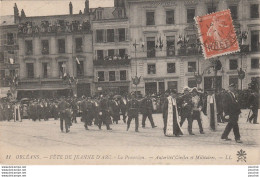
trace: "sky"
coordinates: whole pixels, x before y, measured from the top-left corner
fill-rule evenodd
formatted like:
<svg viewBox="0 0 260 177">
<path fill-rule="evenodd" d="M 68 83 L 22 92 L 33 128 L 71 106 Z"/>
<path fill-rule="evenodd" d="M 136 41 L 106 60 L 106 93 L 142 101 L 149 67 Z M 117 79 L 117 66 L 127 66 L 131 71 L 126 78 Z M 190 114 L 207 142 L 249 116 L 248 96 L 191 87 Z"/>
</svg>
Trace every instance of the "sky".
<svg viewBox="0 0 260 177">
<path fill-rule="evenodd" d="M 13 11 L 14 3 L 16 3 L 18 7 L 19 11 L 19 14 L 21 14 L 21 10 L 24 9 L 26 16 L 39 16 L 52 15 L 56 15 L 69 14 L 69 0 L 1 0 L 0 3 L 0 16 L 9 15 L 13 15 Z M 109 7 L 113 6 L 113 0 L 90 0 L 90 8 L 103 7 Z M 71 1 L 73 5 L 73 13 L 78 15 L 79 11 L 79 10 L 84 11 L 85 1 L 86 0 L 71 0 Z"/>
</svg>

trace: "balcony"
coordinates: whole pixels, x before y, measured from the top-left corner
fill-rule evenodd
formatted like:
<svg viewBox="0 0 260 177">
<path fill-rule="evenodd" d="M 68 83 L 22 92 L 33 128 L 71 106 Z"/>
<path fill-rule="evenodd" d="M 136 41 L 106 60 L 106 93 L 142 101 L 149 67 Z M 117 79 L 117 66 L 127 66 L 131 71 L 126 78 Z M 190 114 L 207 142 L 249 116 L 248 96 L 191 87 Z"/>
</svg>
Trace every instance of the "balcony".
<svg viewBox="0 0 260 177">
<path fill-rule="evenodd" d="M 65 23 L 66 22 L 62 23 L 57 22 L 56 24 L 50 24 L 50 23 L 46 21 L 47 22 L 42 22 L 42 24 L 40 25 L 32 25 L 32 23 L 28 22 L 24 23 L 20 23 L 18 26 L 18 35 L 21 36 L 31 36 L 43 34 L 51 34 L 70 33 L 91 33 L 91 26 L 90 22 L 82 22 L 82 23 L 78 21 L 69 22 Z"/>
<path fill-rule="evenodd" d="M 129 56 L 127 55 L 129 57 L 125 57 L 123 58 L 114 56 L 113 59 L 111 56 L 110 58 L 106 57 L 106 58 L 102 60 L 103 59 L 95 60 L 93 62 L 94 66 L 112 66 L 110 65 L 117 66 L 115 65 L 124 66 L 128 66 L 130 65 L 130 61 L 131 61 Z"/>
<path fill-rule="evenodd" d="M 186 56 L 197 55 L 201 55 L 202 53 L 201 49 L 198 47 L 182 46 L 181 46 L 179 50 L 178 48 L 178 55 L 181 56 Z"/>
</svg>

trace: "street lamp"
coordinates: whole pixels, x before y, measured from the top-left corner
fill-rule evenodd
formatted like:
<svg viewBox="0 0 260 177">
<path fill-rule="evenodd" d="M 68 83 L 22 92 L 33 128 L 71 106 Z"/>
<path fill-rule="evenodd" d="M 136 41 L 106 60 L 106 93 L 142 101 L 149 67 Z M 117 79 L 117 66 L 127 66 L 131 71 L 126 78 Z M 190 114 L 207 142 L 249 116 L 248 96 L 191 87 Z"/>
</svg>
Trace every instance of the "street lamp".
<svg viewBox="0 0 260 177">
<path fill-rule="evenodd" d="M 132 79 L 134 86 L 135 84 L 136 90 L 136 92 L 135 95 L 137 99 L 137 85 L 141 84 L 140 83 L 141 75 L 139 78 L 137 75 L 137 60 L 136 56 L 137 50 L 137 46 L 139 45 L 136 41 L 135 39 L 135 43 L 133 45 L 135 49 L 135 53 L 136 67 L 136 71 L 134 79 L 133 77 Z M 142 43 L 142 47 L 145 47 L 143 45 Z"/>
<path fill-rule="evenodd" d="M 245 77 L 245 71 L 243 71 L 242 66 L 243 55 L 245 55 L 246 57 L 248 50 L 249 52 L 249 45 L 245 45 L 244 43 L 247 39 L 248 35 L 248 32 L 246 31 L 238 31 L 238 33 L 237 34 L 240 46 L 240 54 L 239 52 L 241 59 L 241 65 L 240 69 L 237 69 L 238 75 L 239 80 L 240 78 L 241 84 L 241 91 L 243 88 L 243 84 L 242 82 Z"/>
</svg>

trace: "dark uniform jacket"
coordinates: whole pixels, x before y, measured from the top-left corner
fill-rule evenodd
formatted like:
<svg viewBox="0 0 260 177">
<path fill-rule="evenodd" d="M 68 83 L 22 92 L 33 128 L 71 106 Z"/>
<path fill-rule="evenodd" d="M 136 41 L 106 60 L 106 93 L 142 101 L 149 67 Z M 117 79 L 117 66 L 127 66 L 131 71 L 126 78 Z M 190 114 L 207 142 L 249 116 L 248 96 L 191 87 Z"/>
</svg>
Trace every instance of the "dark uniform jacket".
<svg viewBox="0 0 260 177">
<path fill-rule="evenodd" d="M 140 104 L 141 108 L 141 113 L 144 114 L 152 114 L 153 108 L 153 103 L 151 98 L 144 98 L 141 102 L 141 106 Z"/>
<path fill-rule="evenodd" d="M 128 110 L 127 108 L 128 112 L 128 117 L 138 117 L 139 107 L 139 103 L 137 99 L 133 99 L 129 100 L 127 107 L 128 105 Z"/>
<path fill-rule="evenodd" d="M 190 94 L 185 94 L 187 95 L 184 95 L 180 97 L 180 101 L 177 101 L 181 103 L 180 105 L 181 107 L 180 115 L 183 117 L 185 117 L 185 118 L 190 116 L 191 114 L 193 104 L 192 103 L 192 98 Z"/>
<path fill-rule="evenodd" d="M 254 109 L 258 109 L 259 107 L 259 98 L 258 94 L 254 93 L 250 95 L 248 103 L 251 108 Z"/>
</svg>

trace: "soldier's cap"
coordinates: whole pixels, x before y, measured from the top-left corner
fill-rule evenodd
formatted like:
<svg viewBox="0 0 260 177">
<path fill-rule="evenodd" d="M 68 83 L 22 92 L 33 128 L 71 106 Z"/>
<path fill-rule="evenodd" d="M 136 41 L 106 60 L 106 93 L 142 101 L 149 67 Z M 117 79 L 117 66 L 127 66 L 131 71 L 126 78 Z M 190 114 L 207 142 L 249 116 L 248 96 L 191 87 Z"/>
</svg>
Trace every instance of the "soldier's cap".
<svg viewBox="0 0 260 177">
<path fill-rule="evenodd" d="M 237 86 L 233 83 L 232 83 L 228 86 L 231 87 L 235 87 Z"/>
</svg>

